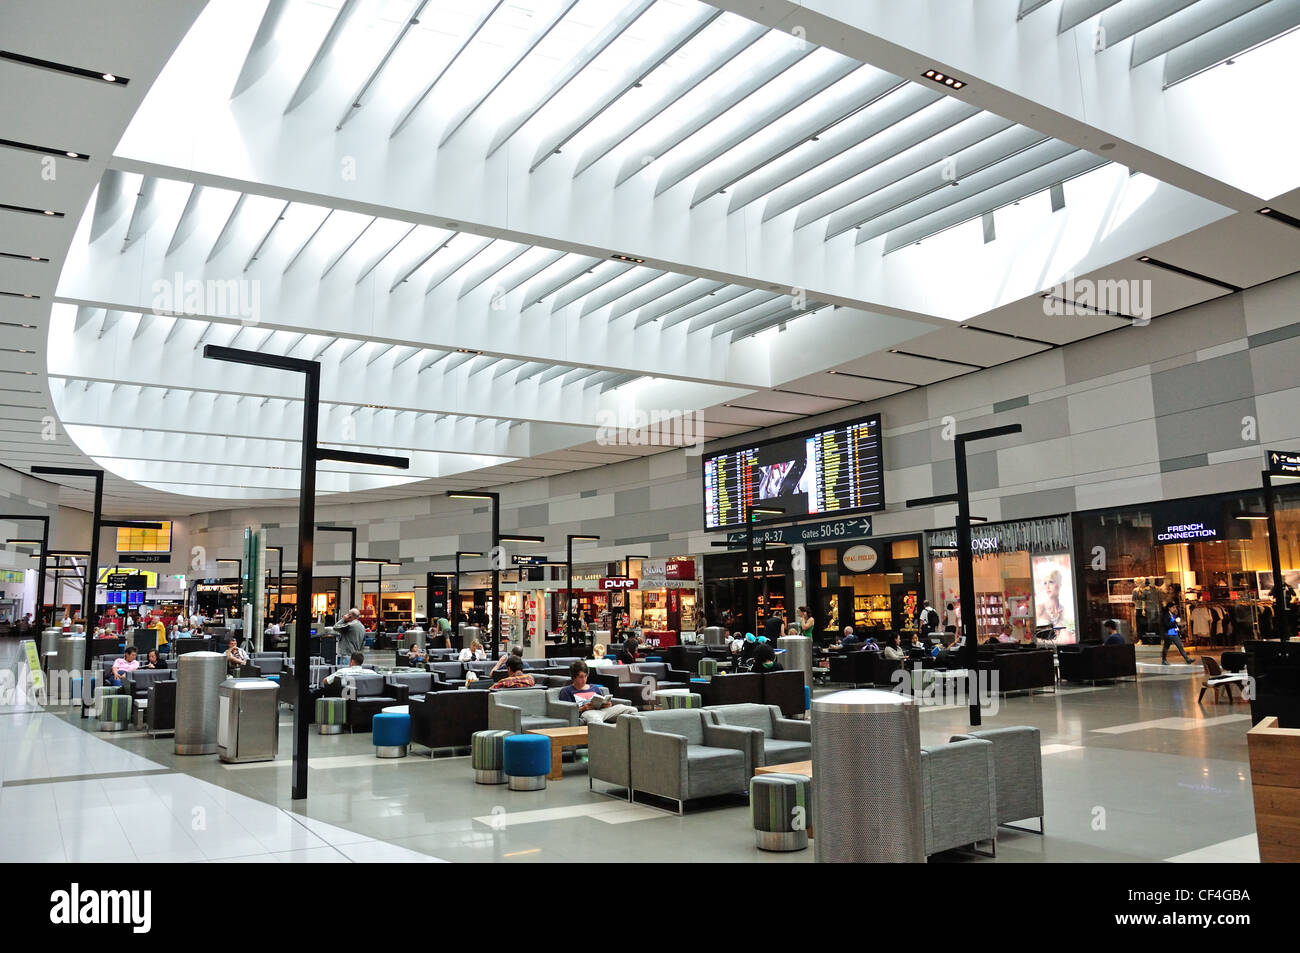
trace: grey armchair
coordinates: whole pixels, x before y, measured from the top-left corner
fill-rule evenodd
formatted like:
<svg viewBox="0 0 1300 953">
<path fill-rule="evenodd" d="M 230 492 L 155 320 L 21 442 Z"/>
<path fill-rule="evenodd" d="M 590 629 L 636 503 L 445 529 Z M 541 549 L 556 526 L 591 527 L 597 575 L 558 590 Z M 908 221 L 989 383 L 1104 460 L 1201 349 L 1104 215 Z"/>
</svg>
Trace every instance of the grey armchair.
<svg viewBox="0 0 1300 953">
<path fill-rule="evenodd" d="M 778 706 L 747 703 L 721 706 L 705 709 L 716 724 L 749 729 L 751 746 L 750 754 L 752 767 L 811 760 L 811 722 L 785 718 Z"/>
<path fill-rule="evenodd" d="M 714 724 L 710 715 L 695 709 L 677 709 L 639 713 L 619 718 L 618 726 L 627 722 L 631 789 L 677 801 L 680 815 L 685 801 L 722 794 L 745 793 L 753 773 L 751 730 Z"/>
<path fill-rule="evenodd" d="M 626 797 L 630 802 L 633 798 L 631 782 L 629 749 L 630 717 L 622 717 L 612 724 L 599 723 L 588 726 L 588 767 L 589 789 L 595 790 L 594 781 L 602 781 L 626 790 Z M 597 791 L 596 793 L 607 794 L 611 792 Z"/>
<path fill-rule="evenodd" d="M 996 788 L 996 821 L 998 825 L 1039 834 L 1044 833 L 1044 806 L 1040 730 L 1028 725 L 972 731 L 951 737 L 952 742 L 970 739 L 981 739 L 992 743 Z M 1040 829 L 1016 827 L 1008 822 L 1037 817 Z"/>
<path fill-rule="evenodd" d="M 409 701 L 414 701 L 420 698 L 426 693 L 433 691 L 434 676 L 430 673 L 409 671 L 389 674 L 385 679 L 389 684 L 406 686 Z"/>
<path fill-rule="evenodd" d="M 519 733 L 535 729 L 578 725 L 576 707 L 571 711 L 552 707 L 547 697 L 547 690 L 534 688 L 490 692 L 488 700 L 488 728 L 494 730 L 504 729 Z M 571 713 L 574 720 L 568 719 Z"/>
<path fill-rule="evenodd" d="M 921 748 L 921 765 L 925 850 L 927 856 L 958 847 L 973 846 L 984 840 L 992 840 L 992 856 L 996 856 L 996 791 L 992 743 L 978 738 Z"/>
</svg>

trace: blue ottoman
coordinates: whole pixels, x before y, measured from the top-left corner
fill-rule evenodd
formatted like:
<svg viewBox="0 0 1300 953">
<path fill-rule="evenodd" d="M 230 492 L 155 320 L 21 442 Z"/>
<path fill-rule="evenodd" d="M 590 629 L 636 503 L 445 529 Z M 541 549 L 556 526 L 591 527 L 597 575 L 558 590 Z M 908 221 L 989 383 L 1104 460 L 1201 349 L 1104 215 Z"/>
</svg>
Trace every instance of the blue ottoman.
<svg viewBox="0 0 1300 953">
<path fill-rule="evenodd" d="M 504 738 L 504 771 L 507 776 L 509 789 L 519 791 L 528 791 L 545 789 L 551 768 L 551 748 L 550 739 L 542 735 L 518 734 Z"/>
<path fill-rule="evenodd" d="M 376 750 L 376 756 L 380 758 L 399 758 L 406 757 L 411 739 L 411 726 L 409 714 L 382 712 L 374 715 L 372 723 L 372 741 Z"/>
<path fill-rule="evenodd" d="M 473 733 L 471 740 L 472 768 L 475 772 L 475 782 L 482 784 L 501 784 L 507 781 L 504 771 L 504 739 L 513 735 L 512 730 L 483 730 Z"/>
</svg>

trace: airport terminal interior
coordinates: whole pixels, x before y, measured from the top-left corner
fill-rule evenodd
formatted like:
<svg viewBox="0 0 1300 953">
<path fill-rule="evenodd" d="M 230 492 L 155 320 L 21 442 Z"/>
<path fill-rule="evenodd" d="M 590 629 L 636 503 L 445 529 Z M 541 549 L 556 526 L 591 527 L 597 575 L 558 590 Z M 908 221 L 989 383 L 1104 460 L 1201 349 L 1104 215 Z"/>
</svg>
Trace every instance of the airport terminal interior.
<svg viewBox="0 0 1300 953">
<path fill-rule="evenodd" d="M 1300 48 L 1300 0 L 26 0 L 0 5 L 0 776 L 0 862 L 1262 863 L 1300 859 L 1300 290 L 1300 129 L 1291 92 Z"/>
</svg>

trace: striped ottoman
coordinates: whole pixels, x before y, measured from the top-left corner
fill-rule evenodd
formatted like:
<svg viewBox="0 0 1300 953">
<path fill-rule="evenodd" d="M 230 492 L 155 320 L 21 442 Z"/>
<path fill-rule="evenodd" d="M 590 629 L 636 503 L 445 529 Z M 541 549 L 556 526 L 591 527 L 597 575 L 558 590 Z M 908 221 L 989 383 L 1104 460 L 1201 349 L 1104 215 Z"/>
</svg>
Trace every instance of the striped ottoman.
<svg viewBox="0 0 1300 953">
<path fill-rule="evenodd" d="M 550 739 L 541 735 L 529 734 L 511 734 L 503 740 L 504 756 L 503 763 L 510 790 L 517 791 L 532 791 L 545 789 L 551 768 L 551 750 Z"/>
<path fill-rule="evenodd" d="M 127 727 L 130 718 L 132 698 L 128 695 L 120 694 L 109 694 L 102 697 L 100 701 L 99 726 L 100 731 L 110 732 L 121 731 Z"/>
<path fill-rule="evenodd" d="M 655 692 L 655 701 L 660 709 L 702 708 L 702 695 L 678 689 L 670 689 Z"/>
<path fill-rule="evenodd" d="M 472 765 L 475 772 L 475 782 L 481 784 L 501 784 L 507 781 L 504 769 L 504 739 L 514 733 L 508 730 L 486 730 L 473 733 L 471 741 Z"/>
<path fill-rule="evenodd" d="M 317 699 L 315 705 L 315 719 L 320 734 L 324 735 L 341 733 L 346 722 L 346 700 L 338 697 L 323 697 Z"/>
<path fill-rule="evenodd" d="M 750 803 L 756 845 L 760 850 L 775 851 L 793 851 L 806 849 L 811 821 L 810 779 L 802 775 L 788 774 L 765 774 L 754 776 L 750 782 Z"/>
<path fill-rule="evenodd" d="M 718 660 L 711 657 L 704 657 L 699 660 L 697 668 L 697 675 L 703 677 L 710 678 L 718 673 Z"/>
</svg>

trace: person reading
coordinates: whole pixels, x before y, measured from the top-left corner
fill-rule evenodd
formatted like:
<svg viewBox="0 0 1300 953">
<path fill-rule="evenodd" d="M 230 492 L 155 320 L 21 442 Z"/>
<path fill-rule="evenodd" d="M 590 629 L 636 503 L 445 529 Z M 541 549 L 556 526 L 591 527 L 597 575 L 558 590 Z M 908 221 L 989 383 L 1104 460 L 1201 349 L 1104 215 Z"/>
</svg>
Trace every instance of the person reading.
<svg viewBox="0 0 1300 953">
<path fill-rule="evenodd" d="M 578 704 L 579 718 L 585 724 L 611 723 L 622 715 L 637 712 L 634 707 L 619 703 L 613 703 L 604 686 L 588 684 L 588 666 L 581 660 L 577 660 L 570 666 L 571 684 L 562 688 L 559 693 L 559 701 Z"/>
</svg>

